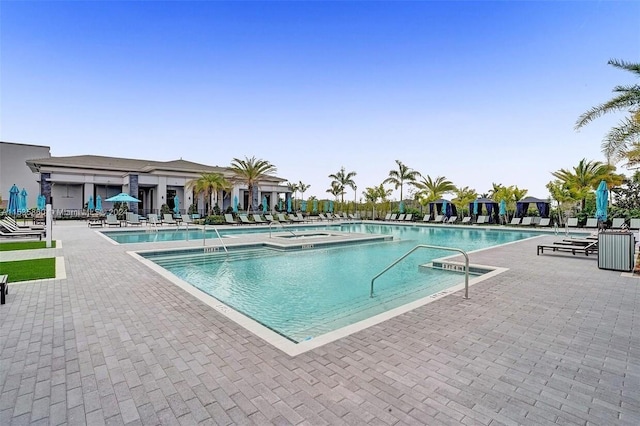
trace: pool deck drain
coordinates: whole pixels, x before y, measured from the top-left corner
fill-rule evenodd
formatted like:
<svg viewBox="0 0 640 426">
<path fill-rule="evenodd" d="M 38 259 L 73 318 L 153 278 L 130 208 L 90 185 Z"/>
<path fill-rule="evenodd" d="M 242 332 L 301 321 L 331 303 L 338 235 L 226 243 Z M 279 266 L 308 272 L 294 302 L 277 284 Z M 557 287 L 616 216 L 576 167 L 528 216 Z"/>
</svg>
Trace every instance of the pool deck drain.
<svg viewBox="0 0 640 426">
<path fill-rule="evenodd" d="M 509 269 L 474 286 L 467 301 L 458 292 L 291 358 L 126 254 L 130 250 L 167 248 L 167 243 L 113 245 L 80 223 L 58 221 L 54 226 L 54 238 L 65 244 L 44 255 L 65 257 L 66 278 L 13 286 L 0 310 L 0 424 L 150 424 L 207 422 L 217 424 L 542 424 L 639 424 L 640 336 L 636 320 L 640 306 L 640 280 L 616 272 L 598 269 L 596 256 L 535 255 L 536 244 L 556 241 L 554 234 L 470 254 L 472 263 Z M 2 260 L 18 260 L 32 253 L 2 252 Z"/>
</svg>

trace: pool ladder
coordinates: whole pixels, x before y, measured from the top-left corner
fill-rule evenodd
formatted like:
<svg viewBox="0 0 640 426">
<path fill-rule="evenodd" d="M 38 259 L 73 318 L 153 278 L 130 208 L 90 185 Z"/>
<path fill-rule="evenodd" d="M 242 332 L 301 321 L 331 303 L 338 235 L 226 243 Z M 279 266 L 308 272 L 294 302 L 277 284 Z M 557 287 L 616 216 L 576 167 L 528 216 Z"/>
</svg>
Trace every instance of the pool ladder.
<svg viewBox="0 0 640 426">
<path fill-rule="evenodd" d="M 224 249 L 225 253 L 228 253 L 228 250 L 216 227 L 214 226 L 213 225 L 213 230 L 214 230 L 217 236 L 220 241 L 222 246 Z M 204 224 L 203 227 L 203 246 L 207 245 L 206 244 L 206 224 Z"/>
<path fill-rule="evenodd" d="M 271 238 L 272 224 L 274 224 L 279 225 L 282 229 L 287 231 L 293 235 L 294 237 L 298 237 L 299 236 L 292 231 L 284 226 L 281 222 L 275 221 L 269 223 L 269 238 Z"/>
<path fill-rule="evenodd" d="M 469 266 L 469 259 L 468 254 L 464 251 L 460 249 L 447 247 L 428 245 L 417 245 L 392 263 L 379 273 L 371 279 L 370 296 L 371 299 L 374 295 L 374 281 L 396 265 L 415 251 L 422 248 L 441 250 L 454 251 L 458 252 L 464 255 L 465 259 L 465 293 L 464 298 L 468 300 Z"/>
</svg>

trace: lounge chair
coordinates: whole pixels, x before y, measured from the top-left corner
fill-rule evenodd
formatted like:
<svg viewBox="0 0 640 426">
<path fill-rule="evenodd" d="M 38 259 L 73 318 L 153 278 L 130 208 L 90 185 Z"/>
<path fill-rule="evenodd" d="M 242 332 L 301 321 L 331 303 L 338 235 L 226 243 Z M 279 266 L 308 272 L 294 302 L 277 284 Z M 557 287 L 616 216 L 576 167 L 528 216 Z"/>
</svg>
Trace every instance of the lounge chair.
<svg viewBox="0 0 640 426">
<path fill-rule="evenodd" d="M 519 224 L 522 226 L 531 226 L 535 224 L 534 219 L 533 217 L 525 217 L 521 220 L 523 221 Z"/>
<path fill-rule="evenodd" d="M 241 221 L 242 224 L 257 224 L 254 222 L 250 221 L 247 215 L 245 214 L 240 214 L 239 217 Z"/>
<path fill-rule="evenodd" d="M 173 218 L 172 214 L 168 213 L 164 213 L 166 214 L 163 214 L 162 222 L 170 225 L 177 225 L 177 221 Z"/>
<path fill-rule="evenodd" d="M 142 223 L 139 218 L 139 215 L 134 213 L 129 213 L 127 216 L 126 224 L 129 225 L 136 225 L 140 226 L 143 224 Z"/>
<path fill-rule="evenodd" d="M 393 221 L 397 220 L 397 214 L 391 214 L 391 217 L 387 220 L 391 221 Z"/>
<path fill-rule="evenodd" d="M 105 224 L 109 226 L 116 226 L 120 227 L 121 226 L 121 222 L 117 219 L 117 216 L 112 214 L 108 214 L 106 217 L 106 219 Z"/>
<path fill-rule="evenodd" d="M 239 223 L 234 219 L 232 214 L 224 214 L 225 219 L 225 223 L 234 225 L 238 225 Z"/>
<path fill-rule="evenodd" d="M 358 218 L 353 214 L 349 214 L 348 217 L 349 215 L 349 219 L 354 220 L 358 220 Z"/>
<path fill-rule="evenodd" d="M 328 219 L 323 213 L 319 213 L 318 215 L 319 219 L 323 221 L 327 221 L 331 219 Z"/>
<path fill-rule="evenodd" d="M 256 224 L 261 223 L 267 223 L 267 221 L 263 220 L 260 214 L 253 214 L 253 217 L 254 221 Z"/>
<path fill-rule="evenodd" d="M 515 217 L 511 219 L 510 225 L 520 225 L 521 221 L 521 218 L 517 217 Z"/>
<path fill-rule="evenodd" d="M 3 229 L 0 229 L 0 237 L 8 237 L 6 238 L 12 237 L 10 238 L 17 237 L 38 237 L 41 241 L 44 234 L 44 232 L 42 231 L 35 230 L 31 231 L 10 231 L 2 230 L 5 228 L 1 228 Z"/>
<path fill-rule="evenodd" d="M 397 221 L 404 221 L 406 214 L 399 214 L 398 219 L 397 217 Z"/>
<path fill-rule="evenodd" d="M 625 218 L 613 218 L 611 228 L 614 229 L 623 229 L 624 226 L 626 221 L 625 222 Z"/>
<path fill-rule="evenodd" d="M 443 223 L 444 221 L 445 216 L 443 215 L 436 215 L 434 221 L 434 222 L 439 223 Z"/>
<path fill-rule="evenodd" d="M 573 217 L 567 219 L 566 226 L 570 228 L 577 228 L 578 226 L 578 218 Z"/>
<path fill-rule="evenodd" d="M 541 218 L 539 224 L 538 222 L 537 226 L 542 227 L 549 227 L 551 224 L 551 219 L 549 218 Z"/>
<path fill-rule="evenodd" d="M 387 213 L 384 219 L 384 221 L 389 221 L 391 218 L 391 213 Z"/>
<path fill-rule="evenodd" d="M 457 216 L 450 216 L 446 221 L 446 223 L 451 224 L 455 223 L 457 220 Z"/>
<path fill-rule="evenodd" d="M 186 225 L 193 224 L 194 224 L 194 220 L 193 222 L 191 215 L 187 215 L 189 214 L 182 216 L 182 220 L 181 223 Z"/>
<path fill-rule="evenodd" d="M 631 218 L 630 221 L 629 225 L 629 229 L 635 230 L 639 230 L 640 228 L 640 218 Z"/>
<path fill-rule="evenodd" d="M 461 224 L 471 224 L 471 219 L 473 219 L 469 216 L 465 216 L 465 218 L 464 216 L 461 222 Z"/>
<path fill-rule="evenodd" d="M 408 214 L 406 215 L 404 220 L 407 221 L 412 221 L 413 219 L 413 214 Z"/>
<path fill-rule="evenodd" d="M 423 217 L 422 221 L 424 222 L 428 222 L 431 221 L 431 217 L 430 214 L 425 214 Z"/>
<path fill-rule="evenodd" d="M 598 222 L 597 218 L 588 218 L 585 225 L 585 228 L 597 228 L 598 226 Z"/>
<path fill-rule="evenodd" d="M 551 244 L 542 244 L 537 246 L 537 256 L 544 252 L 545 249 L 549 249 L 554 252 L 558 251 L 563 252 L 571 252 L 573 256 L 577 253 L 582 253 L 587 256 L 591 253 L 597 252 L 598 248 L 598 240 L 590 240 L 586 243 L 578 242 L 573 243 L 566 240 L 562 242 L 558 242 Z"/>
<path fill-rule="evenodd" d="M 278 221 L 282 223 L 289 223 L 293 221 L 291 220 L 284 215 L 286 214 L 277 214 Z"/>
<path fill-rule="evenodd" d="M 304 222 L 308 222 L 307 221 L 301 213 L 296 213 L 296 214 L 293 218 L 295 222 L 300 222 L 300 223 Z"/>
<path fill-rule="evenodd" d="M 489 223 L 488 218 L 490 217 L 485 215 L 481 215 L 477 217 L 476 224 L 485 224 Z"/>
<path fill-rule="evenodd" d="M 14 225 L 19 229 L 26 230 L 43 230 L 45 229 L 43 225 L 20 225 L 14 218 L 10 216 L 5 216 L 4 220 Z"/>
<path fill-rule="evenodd" d="M 153 226 L 163 225 L 162 224 L 162 223 L 159 219 L 157 214 L 148 214 L 148 225 Z"/>
<path fill-rule="evenodd" d="M 274 222 L 278 222 L 277 221 L 273 216 L 274 215 L 266 214 L 265 217 L 266 221 L 270 223 Z"/>
</svg>

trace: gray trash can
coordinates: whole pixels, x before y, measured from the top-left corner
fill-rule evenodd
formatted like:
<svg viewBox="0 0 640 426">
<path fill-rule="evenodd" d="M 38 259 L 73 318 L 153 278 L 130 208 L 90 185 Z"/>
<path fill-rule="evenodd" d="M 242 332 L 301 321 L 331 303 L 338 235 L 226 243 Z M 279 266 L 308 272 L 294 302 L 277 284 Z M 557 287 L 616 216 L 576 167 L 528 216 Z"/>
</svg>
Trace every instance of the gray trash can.
<svg viewBox="0 0 640 426">
<path fill-rule="evenodd" d="M 601 269 L 629 272 L 633 270 L 634 264 L 635 239 L 633 234 L 629 232 L 609 231 L 603 231 L 598 234 L 598 267 Z"/>
</svg>

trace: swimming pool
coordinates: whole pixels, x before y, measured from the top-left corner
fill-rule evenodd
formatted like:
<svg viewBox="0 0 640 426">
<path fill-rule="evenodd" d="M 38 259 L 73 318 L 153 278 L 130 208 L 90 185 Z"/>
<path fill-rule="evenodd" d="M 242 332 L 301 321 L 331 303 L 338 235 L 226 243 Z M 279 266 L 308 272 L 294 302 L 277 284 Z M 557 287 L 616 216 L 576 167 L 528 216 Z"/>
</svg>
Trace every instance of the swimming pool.
<svg viewBox="0 0 640 426">
<path fill-rule="evenodd" d="M 316 245 L 313 249 L 282 252 L 265 245 L 257 245 L 244 249 L 234 249 L 228 255 L 219 250 L 207 252 L 204 248 L 138 253 L 143 257 L 168 271 L 176 277 L 295 343 L 303 342 L 450 288 L 463 282 L 463 274 L 423 266 L 434 260 L 452 254 L 441 250 L 418 250 L 375 281 L 375 298 L 368 297 L 372 278 L 395 260 L 419 244 L 453 247 L 471 251 L 525 239 L 539 234 L 534 232 L 490 230 L 475 227 L 461 228 L 368 224 L 342 224 L 339 229 L 344 232 L 384 235 L 394 237 L 384 242 L 356 243 L 326 247 Z"/>
</svg>

